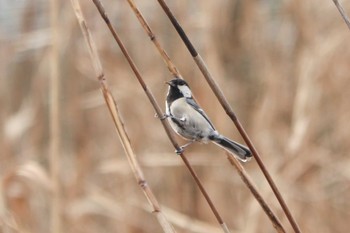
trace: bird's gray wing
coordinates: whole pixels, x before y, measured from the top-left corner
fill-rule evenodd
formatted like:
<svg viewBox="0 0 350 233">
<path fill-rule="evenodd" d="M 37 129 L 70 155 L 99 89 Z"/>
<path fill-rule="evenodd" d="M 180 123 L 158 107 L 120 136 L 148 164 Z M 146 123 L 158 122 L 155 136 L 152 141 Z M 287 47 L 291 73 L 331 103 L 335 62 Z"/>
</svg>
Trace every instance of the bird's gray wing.
<svg viewBox="0 0 350 233">
<path fill-rule="evenodd" d="M 211 122 L 209 118 L 203 110 L 199 106 L 193 98 L 186 98 L 186 102 L 198 112 L 204 117 L 214 130 L 215 130 L 215 128 Z"/>
</svg>

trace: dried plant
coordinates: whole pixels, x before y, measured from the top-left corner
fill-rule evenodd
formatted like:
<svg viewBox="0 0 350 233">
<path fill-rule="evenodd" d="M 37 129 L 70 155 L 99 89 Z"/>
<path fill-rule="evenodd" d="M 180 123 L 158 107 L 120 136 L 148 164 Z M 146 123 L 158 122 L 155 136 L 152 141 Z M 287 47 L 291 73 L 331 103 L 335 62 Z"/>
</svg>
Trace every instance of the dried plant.
<svg viewBox="0 0 350 233">
<path fill-rule="evenodd" d="M 169 18 L 188 49 L 192 56 L 205 78 L 212 90 L 215 94 L 224 109 L 227 114 L 231 119 L 240 133 L 242 137 L 252 152 L 256 161 L 274 193 L 293 228 L 296 233 L 302 233 L 298 225 L 292 215 L 288 207 L 275 183 L 260 156 L 254 145 L 242 125 L 220 88 L 212 76 L 207 67 L 203 59 L 198 53 L 192 44 L 182 28 L 172 13 L 169 8 L 163 0 L 157 0 Z"/>
<path fill-rule="evenodd" d="M 350 30 L 350 20 L 341 4 L 340 4 L 338 0 L 333 0 L 333 1 L 342 17 L 347 25 Z"/>
<path fill-rule="evenodd" d="M 348 46 L 349 31 L 346 25 L 350 4 L 346 1 L 279 1 L 191 1 L 165 1 L 213 76 L 262 157 L 298 224 L 303 232 L 343 233 L 348 231 L 350 214 L 349 161 L 349 93 L 350 53 Z M 51 1 L 6 1 L 1 3 L 0 32 L 1 51 L 0 56 L 0 124 L 2 130 L 0 134 L 0 233 L 47 233 L 59 228 L 52 226 L 51 216 L 57 215 L 61 223 L 61 231 L 70 233 L 119 232 L 163 232 L 152 206 L 145 198 L 142 187 L 138 184 L 115 128 L 99 86 L 85 41 L 70 1 L 56 1 L 58 34 L 53 35 Z M 154 117 L 155 111 L 119 49 L 92 1 L 79 1 L 87 23 L 93 35 L 104 75 L 108 78 L 108 89 L 118 103 L 118 108 L 135 155 L 143 174 L 161 206 L 161 212 L 178 232 L 222 232 L 222 229 L 180 157 L 176 156 L 160 121 Z M 152 34 L 176 66 L 168 68 L 141 26 L 126 0 L 103 0 L 111 23 L 116 29 L 154 98 L 161 103 L 166 95 L 166 81 L 179 72 L 189 82 L 197 100 L 220 132 L 242 143 L 243 139 L 197 67 L 196 63 L 157 1 L 134 0 L 143 16 L 152 28 Z M 249 185 L 258 191 L 287 232 L 294 232 L 254 159 L 243 166 L 251 183 L 246 186 L 237 172 L 214 145 L 201 145 L 197 143 L 186 149 L 186 158 L 201 180 L 221 217 L 232 232 L 259 233 L 276 232 L 269 218 L 249 189 Z M 51 129 L 54 117 L 59 119 L 59 139 L 57 163 L 50 164 Z M 51 65 L 57 65 L 59 86 L 51 86 Z M 53 181 L 59 184 L 60 209 L 53 210 L 55 192 Z M 58 105 L 51 103 L 52 87 L 59 91 Z M 53 44 L 58 42 L 56 62 L 52 63 Z M 55 179 L 51 172 L 54 165 L 59 167 Z M 50 116 L 50 111 L 58 107 L 58 113 Z M 175 135 L 177 143 L 185 143 Z"/>
<path fill-rule="evenodd" d="M 147 96 L 156 112 L 157 116 L 163 116 L 164 114 L 161 109 L 157 102 L 148 88 L 136 66 L 119 37 L 116 31 L 110 21 L 104 9 L 104 8 L 99 0 L 93 0 L 93 1 L 101 15 L 103 19 L 106 23 L 112 34 L 119 46 L 127 60 L 135 75 L 137 79 L 141 85 Z M 215 206 L 211 200 L 207 192 L 201 182 L 199 178 L 195 172 L 185 156 L 184 152 L 179 153 L 179 154 L 195 181 L 208 203 L 218 222 L 222 228 L 223 231 L 227 233 L 229 230 L 226 224 L 218 212 Z M 176 151 L 181 151 L 179 145 L 175 139 L 175 138 L 171 131 L 170 125 L 166 121 L 161 119 L 164 128 L 168 136 Z M 162 49 L 162 54 L 167 57 L 166 53 Z M 152 41 L 156 41 L 154 37 L 153 37 Z M 170 64 L 170 60 L 168 57 L 168 61 Z"/>
<path fill-rule="evenodd" d="M 96 48 L 94 41 L 89 30 L 82 14 L 78 0 L 72 0 L 72 5 L 74 9 L 82 31 L 84 35 L 94 67 L 96 74 L 96 76 L 100 84 L 101 88 L 105 101 L 113 120 L 116 129 L 123 146 L 129 162 L 131 168 L 133 172 L 137 182 L 143 191 L 153 210 L 152 212 L 155 214 L 159 222 L 163 229 L 163 231 L 167 233 L 176 232 L 172 226 L 168 221 L 162 212 L 159 204 L 151 189 L 150 189 L 139 164 L 134 153 L 133 149 L 118 110 L 116 102 L 110 91 L 108 87 L 107 81 L 103 72 L 102 67 Z"/>
<path fill-rule="evenodd" d="M 50 57 L 50 88 L 48 89 L 50 97 L 50 152 L 49 150 L 50 158 L 50 170 L 52 181 L 53 190 L 52 195 L 51 203 L 50 228 L 52 233 L 60 233 L 62 230 L 62 216 L 61 212 L 62 200 L 61 195 L 60 168 L 61 162 L 60 158 L 61 136 L 61 127 L 60 120 L 61 116 L 60 99 L 61 98 L 60 91 L 61 93 L 60 86 L 61 86 L 59 70 L 59 37 L 58 24 L 58 0 L 50 0 L 50 20 L 52 32 L 51 42 L 52 42 Z"/>
</svg>

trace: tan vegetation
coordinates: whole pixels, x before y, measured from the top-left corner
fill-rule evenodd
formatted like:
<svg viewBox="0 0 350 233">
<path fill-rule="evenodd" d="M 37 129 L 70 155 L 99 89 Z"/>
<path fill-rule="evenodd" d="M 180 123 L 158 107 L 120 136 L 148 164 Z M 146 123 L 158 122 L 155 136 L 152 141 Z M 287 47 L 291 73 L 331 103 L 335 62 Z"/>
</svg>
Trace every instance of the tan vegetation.
<svg viewBox="0 0 350 233">
<path fill-rule="evenodd" d="M 253 141 L 303 232 L 346 233 L 350 225 L 350 162 L 348 155 L 350 149 L 348 120 L 350 116 L 349 101 L 349 31 L 332 1 L 221 1 L 168 1 L 171 8 L 205 61 Z M 0 227 L 2 232 L 59 232 L 50 221 L 52 206 L 58 205 L 54 213 L 61 220 L 61 232 L 162 232 L 129 166 L 122 146 L 115 132 L 113 122 L 103 100 L 88 50 L 69 1 L 59 2 L 57 9 L 50 8 L 50 1 L 38 1 L 1 3 L 0 36 L 1 45 L 0 66 L 3 75 L 0 79 L 1 98 L 0 171 Z M 178 232 L 222 232 L 207 204 L 181 160 L 175 153 L 153 109 L 92 2 L 81 1 L 83 13 L 97 46 L 102 66 L 124 122 L 131 144 L 150 187 L 161 205 L 164 214 Z M 232 232 L 274 232 L 273 227 L 255 199 L 228 163 L 223 151 L 212 145 L 196 145 L 188 147 L 186 154 L 219 212 Z M 185 47 L 156 1 L 136 1 L 161 43 L 183 76 L 190 84 L 198 101 L 206 111 L 216 126 L 223 134 L 242 142 L 236 129 L 212 93 Z M 106 1 L 103 4 L 120 36 L 158 102 L 162 104 L 166 93 L 165 81 L 171 78 L 166 66 L 139 24 L 126 1 Z M 244 166 L 289 233 L 293 231 L 254 160 Z M 58 66 L 59 88 L 59 103 L 52 101 L 52 62 Z M 53 9 L 59 12 L 57 33 L 52 39 L 50 19 Z M 52 106 L 57 107 L 59 131 L 52 135 Z M 52 161 L 52 136 L 58 136 L 59 154 Z M 52 40 L 57 42 L 58 60 L 53 59 Z M 51 178 L 50 163 L 57 165 L 58 173 Z M 350 13 L 350 4 L 344 2 L 344 10 Z"/>
</svg>

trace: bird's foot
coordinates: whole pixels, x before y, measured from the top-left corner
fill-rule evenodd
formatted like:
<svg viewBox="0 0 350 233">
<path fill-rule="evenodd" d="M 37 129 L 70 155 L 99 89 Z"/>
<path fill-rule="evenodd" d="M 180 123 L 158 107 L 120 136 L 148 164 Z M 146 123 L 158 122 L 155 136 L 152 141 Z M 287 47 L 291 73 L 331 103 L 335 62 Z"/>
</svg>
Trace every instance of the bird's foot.
<svg viewBox="0 0 350 233">
<path fill-rule="evenodd" d="M 184 151 L 184 148 L 183 147 L 179 147 L 179 148 L 175 150 L 175 152 L 177 155 L 181 155 Z"/>
<path fill-rule="evenodd" d="M 181 155 L 184 151 L 185 148 L 190 145 L 194 142 L 196 141 L 194 140 L 193 140 L 189 142 L 182 146 L 181 146 L 177 149 L 175 151 L 176 154 Z"/>
<path fill-rule="evenodd" d="M 161 119 L 159 120 L 164 120 L 169 117 L 171 116 L 167 114 L 163 114 L 162 116 L 159 116 L 156 112 L 154 116 L 155 117 Z"/>
</svg>

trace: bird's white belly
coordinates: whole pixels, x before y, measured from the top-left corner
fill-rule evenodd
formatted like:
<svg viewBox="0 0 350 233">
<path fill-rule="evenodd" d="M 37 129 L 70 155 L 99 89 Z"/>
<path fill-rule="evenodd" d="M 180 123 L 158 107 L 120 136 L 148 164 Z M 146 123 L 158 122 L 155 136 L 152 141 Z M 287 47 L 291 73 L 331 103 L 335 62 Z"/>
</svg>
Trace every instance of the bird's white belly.
<svg viewBox="0 0 350 233">
<path fill-rule="evenodd" d="M 170 124 L 174 130 L 176 132 L 183 137 L 187 139 L 206 142 L 210 134 L 211 136 L 215 130 L 212 127 L 205 117 L 203 117 L 201 113 L 197 112 L 194 108 L 189 105 L 183 97 L 174 101 L 171 105 L 171 115 L 167 106 L 166 110 L 168 115 L 173 116 L 168 118 Z M 174 116 L 175 120 L 171 118 Z"/>
</svg>

